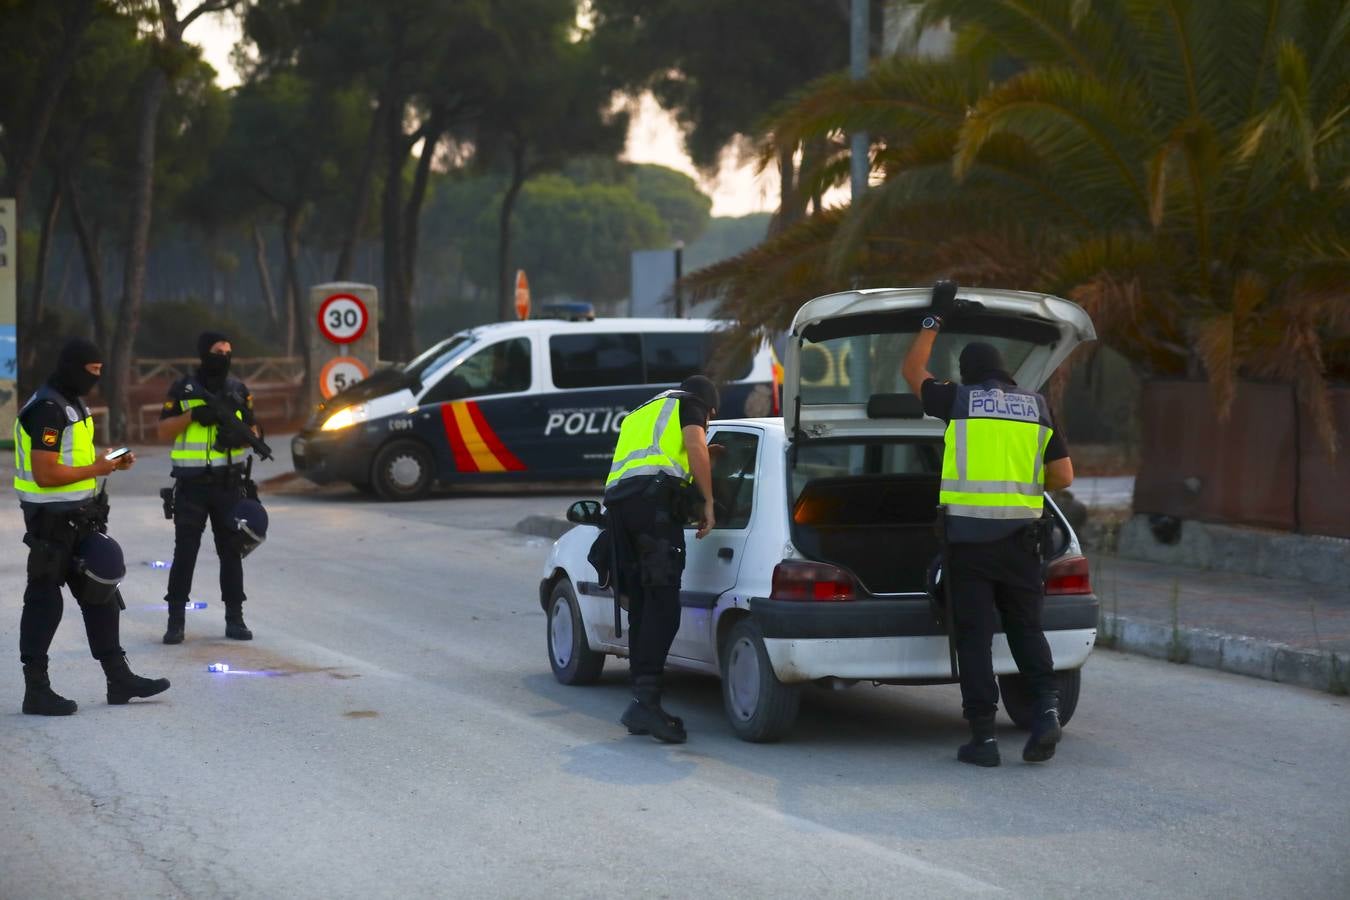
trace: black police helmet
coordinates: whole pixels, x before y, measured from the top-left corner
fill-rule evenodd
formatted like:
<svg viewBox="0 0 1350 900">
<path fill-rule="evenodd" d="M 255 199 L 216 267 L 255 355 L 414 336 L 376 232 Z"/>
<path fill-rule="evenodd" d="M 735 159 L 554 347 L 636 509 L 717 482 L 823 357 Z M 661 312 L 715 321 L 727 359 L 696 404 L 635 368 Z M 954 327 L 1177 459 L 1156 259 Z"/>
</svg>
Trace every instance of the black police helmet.
<svg viewBox="0 0 1350 900">
<path fill-rule="evenodd" d="M 235 538 L 239 547 L 241 557 L 245 557 L 265 541 L 269 522 L 268 513 L 258 501 L 248 498 L 242 498 L 236 504 L 231 515 L 236 532 Z"/>
<path fill-rule="evenodd" d="M 692 375 L 684 380 L 681 384 L 680 389 L 695 396 L 707 406 L 710 412 L 717 410 L 720 406 L 720 397 L 716 386 L 711 380 L 702 375 Z"/>
<path fill-rule="evenodd" d="M 126 573 L 125 559 L 122 549 L 116 541 L 104 533 L 95 532 L 86 536 L 77 544 L 73 556 L 73 563 L 77 574 L 84 577 L 75 579 L 72 587 L 81 605 L 99 605 L 110 602 Z"/>
</svg>

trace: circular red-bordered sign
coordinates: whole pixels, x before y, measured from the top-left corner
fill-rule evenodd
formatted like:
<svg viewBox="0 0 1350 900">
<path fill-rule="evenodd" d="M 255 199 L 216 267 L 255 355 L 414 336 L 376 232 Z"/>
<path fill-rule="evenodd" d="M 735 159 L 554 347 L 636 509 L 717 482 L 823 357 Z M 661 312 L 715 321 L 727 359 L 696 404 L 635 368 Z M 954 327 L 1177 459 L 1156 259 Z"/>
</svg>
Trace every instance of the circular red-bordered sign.
<svg viewBox="0 0 1350 900">
<path fill-rule="evenodd" d="M 363 362 L 353 357 L 342 356 L 330 360 L 322 367 L 319 378 L 320 389 L 324 399 L 329 399 L 338 393 L 369 376 L 369 370 Z"/>
<path fill-rule="evenodd" d="M 339 344 L 349 344 L 361 338 L 367 329 L 369 322 L 369 312 L 363 301 L 354 295 L 345 293 L 328 296 L 318 307 L 317 321 L 320 332 L 331 342 Z"/>
</svg>

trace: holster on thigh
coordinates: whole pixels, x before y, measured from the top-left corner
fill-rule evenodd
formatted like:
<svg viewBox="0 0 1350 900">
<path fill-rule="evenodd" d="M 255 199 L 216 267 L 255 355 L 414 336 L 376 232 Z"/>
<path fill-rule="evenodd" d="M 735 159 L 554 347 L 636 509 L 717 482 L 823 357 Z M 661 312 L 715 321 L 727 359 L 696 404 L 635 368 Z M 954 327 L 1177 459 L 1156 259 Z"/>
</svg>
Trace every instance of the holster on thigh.
<svg viewBox="0 0 1350 900">
<path fill-rule="evenodd" d="M 656 538 L 644 534 L 638 536 L 637 541 L 641 575 L 641 582 L 644 587 L 667 587 L 679 585 L 684 565 L 684 557 L 683 550 L 664 538 Z"/>
<path fill-rule="evenodd" d="M 59 584 L 64 581 L 71 562 L 74 542 L 74 534 L 72 530 L 68 540 L 61 537 L 51 538 L 40 538 L 32 534 L 25 535 L 24 542 L 29 548 L 29 554 L 27 562 L 27 575 L 29 580 L 35 582 L 51 582 Z"/>
</svg>

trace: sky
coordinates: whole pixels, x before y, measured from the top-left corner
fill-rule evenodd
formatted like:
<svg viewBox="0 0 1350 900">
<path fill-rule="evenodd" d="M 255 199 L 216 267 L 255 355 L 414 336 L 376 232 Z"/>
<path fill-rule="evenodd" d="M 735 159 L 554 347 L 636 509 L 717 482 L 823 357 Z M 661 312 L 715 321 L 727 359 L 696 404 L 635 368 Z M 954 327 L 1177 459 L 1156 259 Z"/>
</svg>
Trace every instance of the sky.
<svg viewBox="0 0 1350 900">
<path fill-rule="evenodd" d="M 772 168 L 762 173 L 756 173 L 757 165 L 753 160 L 741 161 L 734 150 L 724 152 L 719 170 L 711 179 L 697 170 L 684 150 L 682 136 L 673 115 L 661 109 L 651 94 L 639 97 L 634 107 L 624 158 L 630 162 L 659 164 L 690 174 L 713 199 L 712 212 L 713 216 L 740 216 L 756 212 L 772 212 L 777 208 L 778 178 Z M 219 83 L 226 88 L 238 84 L 239 78 L 230 61 L 231 52 L 242 37 L 240 24 L 234 15 L 215 14 L 201 17 L 186 34 L 187 39 L 202 46 L 204 58 L 217 70 Z"/>
</svg>

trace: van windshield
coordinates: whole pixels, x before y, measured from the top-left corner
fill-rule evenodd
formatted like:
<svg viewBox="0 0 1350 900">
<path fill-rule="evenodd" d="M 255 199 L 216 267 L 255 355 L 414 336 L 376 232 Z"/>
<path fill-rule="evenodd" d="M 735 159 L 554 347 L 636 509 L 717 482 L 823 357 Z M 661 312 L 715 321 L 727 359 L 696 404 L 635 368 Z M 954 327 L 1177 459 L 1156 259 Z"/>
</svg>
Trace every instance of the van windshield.
<svg viewBox="0 0 1350 900">
<path fill-rule="evenodd" d="M 468 346 L 474 340 L 471 336 L 464 334 L 457 334 L 432 346 L 403 366 L 401 370 L 405 377 L 405 383 L 410 385 L 422 383 L 424 374 L 435 371 Z"/>
</svg>

